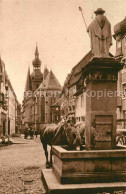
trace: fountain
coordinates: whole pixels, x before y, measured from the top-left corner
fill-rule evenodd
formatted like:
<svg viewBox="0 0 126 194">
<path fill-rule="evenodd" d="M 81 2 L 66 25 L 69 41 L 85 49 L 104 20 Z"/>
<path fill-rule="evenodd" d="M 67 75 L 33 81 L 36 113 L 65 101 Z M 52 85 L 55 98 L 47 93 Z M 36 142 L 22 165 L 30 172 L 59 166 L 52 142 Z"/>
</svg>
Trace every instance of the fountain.
<svg viewBox="0 0 126 194">
<path fill-rule="evenodd" d="M 103 15 L 105 11 L 100 8 L 95 11 L 96 17 L 94 21 L 90 25 L 88 29 L 91 41 L 92 50 L 94 57 L 86 65 L 83 69 L 83 74 L 86 85 L 86 89 L 85 93 L 86 97 L 86 125 L 85 140 L 86 144 L 83 150 L 79 151 L 68 150 L 67 147 L 53 146 L 52 150 L 54 155 L 54 162 L 52 170 L 43 170 L 42 173 L 45 182 L 49 193 L 85 193 L 107 192 L 121 189 L 126 187 L 126 149 L 121 148 L 116 146 L 116 120 L 117 98 L 117 86 L 118 72 L 122 69 L 122 65 L 116 60 L 112 57 L 109 57 L 109 48 L 111 44 L 111 35 L 110 24 L 106 17 Z"/>
</svg>

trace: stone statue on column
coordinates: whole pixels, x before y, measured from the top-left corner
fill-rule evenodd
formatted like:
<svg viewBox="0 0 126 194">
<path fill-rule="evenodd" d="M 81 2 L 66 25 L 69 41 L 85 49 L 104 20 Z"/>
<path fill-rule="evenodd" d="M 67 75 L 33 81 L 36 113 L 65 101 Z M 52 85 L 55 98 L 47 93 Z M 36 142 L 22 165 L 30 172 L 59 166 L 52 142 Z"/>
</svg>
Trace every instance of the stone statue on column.
<svg viewBox="0 0 126 194">
<path fill-rule="evenodd" d="M 92 23 L 89 26 L 87 30 L 87 31 L 89 34 L 91 41 L 91 48 L 94 55 L 94 57 L 103 58 L 109 57 L 109 49 L 112 44 L 111 26 L 111 24 L 110 23 L 104 14 L 105 12 L 102 8 L 98 8 L 94 13 L 96 14 L 96 16 Z"/>
</svg>

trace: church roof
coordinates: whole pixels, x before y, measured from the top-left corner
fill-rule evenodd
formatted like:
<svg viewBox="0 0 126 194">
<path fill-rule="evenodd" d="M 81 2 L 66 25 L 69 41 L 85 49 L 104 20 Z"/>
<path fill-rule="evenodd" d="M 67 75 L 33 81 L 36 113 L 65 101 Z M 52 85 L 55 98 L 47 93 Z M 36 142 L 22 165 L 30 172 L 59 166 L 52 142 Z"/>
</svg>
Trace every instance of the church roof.
<svg viewBox="0 0 126 194">
<path fill-rule="evenodd" d="M 25 92 L 28 91 L 30 91 L 32 89 L 31 86 L 31 79 L 30 72 L 30 68 L 28 68 L 27 79 L 26 79 Z"/>
<path fill-rule="evenodd" d="M 41 83 L 38 89 L 39 90 L 62 90 L 61 86 L 59 82 L 56 77 L 52 71 L 50 71 L 43 82 Z"/>
</svg>

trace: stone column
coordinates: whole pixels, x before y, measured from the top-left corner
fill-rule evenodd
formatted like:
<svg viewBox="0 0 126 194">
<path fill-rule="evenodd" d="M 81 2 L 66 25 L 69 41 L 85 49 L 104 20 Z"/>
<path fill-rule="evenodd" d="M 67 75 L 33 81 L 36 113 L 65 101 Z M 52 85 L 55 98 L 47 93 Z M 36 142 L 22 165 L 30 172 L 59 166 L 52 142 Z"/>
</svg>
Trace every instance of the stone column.
<svg viewBox="0 0 126 194">
<path fill-rule="evenodd" d="M 116 145 L 116 121 L 117 99 L 117 85 L 118 71 L 122 68 L 121 64 L 116 61 L 115 59 L 111 58 L 93 58 L 86 66 L 84 69 L 84 75 L 86 83 L 86 94 L 85 92 L 86 98 L 86 132 L 85 137 L 86 145 L 86 149 L 110 149 L 115 147 Z"/>
</svg>

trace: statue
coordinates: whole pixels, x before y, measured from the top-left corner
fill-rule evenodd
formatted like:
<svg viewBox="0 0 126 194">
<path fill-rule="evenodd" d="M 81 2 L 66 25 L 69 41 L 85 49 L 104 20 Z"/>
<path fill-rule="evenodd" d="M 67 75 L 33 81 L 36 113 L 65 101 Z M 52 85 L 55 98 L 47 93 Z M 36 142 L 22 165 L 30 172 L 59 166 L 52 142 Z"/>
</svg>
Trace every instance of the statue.
<svg viewBox="0 0 126 194">
<path fill-rule="evenodd" d="M 88 34 L 89 33 L 91 40 L 91 48 L 94 55 L 94 57 L 104 58 L 109 57 L 109 49 L 112 44 L 111 26 L 111 25 L 106 17 L 103 15 L 105 12 L 102 8 L 98 8 L 94 13 L 96 14 L 96 16 L 92 23 L 89 26 L 87 30 Z"/>
</svg>

